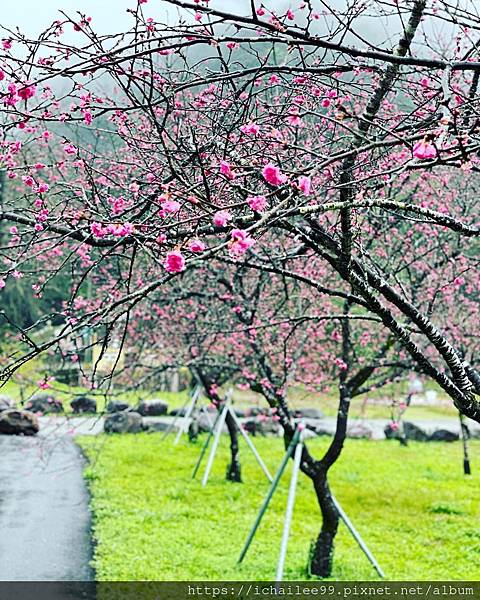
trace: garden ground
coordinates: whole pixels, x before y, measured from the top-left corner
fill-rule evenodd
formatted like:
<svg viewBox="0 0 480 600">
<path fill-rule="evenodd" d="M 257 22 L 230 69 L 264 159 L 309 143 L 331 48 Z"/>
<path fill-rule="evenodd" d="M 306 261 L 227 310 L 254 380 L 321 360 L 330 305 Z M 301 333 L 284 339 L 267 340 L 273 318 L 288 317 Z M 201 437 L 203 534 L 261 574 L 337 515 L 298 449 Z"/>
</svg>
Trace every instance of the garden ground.
<svg viewBox="0 0 480 600">
<path fill-rule="evenodd" d="M 89 460 L 85 475 L 90 485 L 96 547 L 94 565 L 98 580 L 270 580 L 274 578 L 289 479 L 284 479 L 259 530 L 249 554 L 241 566 L 236 566 L 236 560 L 268 486 L 262 473 L 244 445 L 240 448 L 245 484 L 232 484 L 224 480 L 228 456 L 228 440 L 223 436 L 210 480 L 206 488 L 190 478 L 201 444 L 189 444 L 185 441 L 174 447 L 171 438 L 163 441 L 160 433 L 134 435 L 89 437 L 78 440 Z M 478 500 L 480 477 L 480 442 L 470 443 L 474 475 L 466 478 L 462 472 L 462 451 L 460 443 L 412 443 L 405 449 L 396 442 L 348 440 L 344 454 L 332 471 L 331 482 L 335 494 L 385 571 L 387 580 L 477 580 L 480 576 L 480 507 Z M 309 544 L 319 531 L 320 516 L 310 482 L 301 474 L 288 553 L 285 580 L 305 579 Z M 337 541 L 332 580 L 370 580 L 378 577 L 342 524 Z M 271 470 L 275 470 L 284 451 L 282 440 L 275 438 L 255 438 L 255 443 Z M 320 438 L 308 442 L 313 454 L 318 456 L 328 443 L 328 439 Z"/>
</svg>

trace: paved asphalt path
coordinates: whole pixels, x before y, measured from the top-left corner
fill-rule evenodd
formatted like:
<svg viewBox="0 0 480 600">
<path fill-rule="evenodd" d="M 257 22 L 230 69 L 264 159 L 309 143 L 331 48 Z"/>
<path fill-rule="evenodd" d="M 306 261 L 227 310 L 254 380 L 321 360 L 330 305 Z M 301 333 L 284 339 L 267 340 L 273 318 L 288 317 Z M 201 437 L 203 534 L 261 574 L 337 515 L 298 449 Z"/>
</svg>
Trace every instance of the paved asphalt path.
<svg viewBox="0 0 480 600">
<path fill-rule="evenodd" d="M 79 450 L 68 436 L 36 437 L 23 437 L 0 435 L 0 581 L 87 581 L 94 578 L 89 563 L 91 556 L 90 527 L 90 516 L 88 508 L 88 495 L 82 475 L 83 458 Z"/>
<path fill-rule="evenodd" d="M 47 416 L 40 418 L 40 436 L 47 438 L 54 437 L 71 437 L 77 435 L 97 435 L 103 432 L 104 417 L 99 415 L 95 417 L 72 417 L 68 418 Z M 428 434 L 440 429 L 447 429 L 453 432 L 460 433 L 459 418 L 441 417 L 434 419 L 411 419 L 407 413 L 405 421 L 413 422 L 420 427 Z M 347 433 L 354 436 L 363 426 L 370 430 L 372 439 L 385 439 L 384 428 L 391 421 L 387 419 L 373 419 L 351 418 Z M 318 420 L 307 419 L 303 421 L 322 428 L 325 433 L 333 435 L 336 425 L 336 417 L 325 417 Z M 173 417 L 144 417 L 144 422 L 160 431 L 167 428 Z M 464 419 L 473 437 L 480 439 L 480 425 L 469 419 Z M 176 425 L 177 428 L 183 420 L 179 420 Z M 240 422 L 246 421 L 244 418 L 240 418 Z"/>
</svg>

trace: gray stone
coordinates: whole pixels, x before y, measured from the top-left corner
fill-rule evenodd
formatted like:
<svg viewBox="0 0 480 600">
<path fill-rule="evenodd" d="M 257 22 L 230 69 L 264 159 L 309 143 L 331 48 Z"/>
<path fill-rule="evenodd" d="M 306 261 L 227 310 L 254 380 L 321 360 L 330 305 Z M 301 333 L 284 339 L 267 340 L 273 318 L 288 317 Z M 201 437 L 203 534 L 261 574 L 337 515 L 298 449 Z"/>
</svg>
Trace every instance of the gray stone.
<svg viewBox="0 0 480 600">
<path fill-rule="evenodd" d="M 28 411 L 15 409 L 11 409 L 0 412 L 0 433 L 8 435 L 19 435 L 32 436 L 39 432 L 39 424 L 36 415 Z"/>
<path fill-rule="evenodd" d="M 72 409 L 75 414 L 92 413 L 96 413 L 97 409 L 97 404 L 96 400 L 85 395 L 81 395 L 72 400 L 70 404 Z"/>
<path fill-rule="evenodd" d="M 118 412 L 107 416 L 104 422 L 104 431 L 107 433 L 137 433 L 143 430 L 143 420 L 141 415 L 136 412 Z"/>
<path fill-rule="evenodd" d="M 319 436 L 325 436 L 332 437 L 333 435 L 333 431 L 327 426 L 317 425 L 314 430 L 316 435 Z"/>
<path fill-rule="evenodd" d="M 114 400 L 108 402 L 106 409 L 108 413 L 113 413 L 125 411 L 132 410 L 132 407 L 126 402 L 119 400 Z"/>
<path fill-rule="evenodd" d="M 372 429 L 363 423 L 354 423 L 348 428 L 347 433 L 347 437 L 357 439 L 372 439 L 373 435 Z"/>
<path fill-rule="evenodd" d="M 391 424 L 389 424 L 385 427 L 384 431 L 386 439 L 398 439 L 399 437 L 398 429 L 394 428 Z"/>
<path fill-rule="evenodd" d="M 187 411 L 187 407 L 182 407 L 180 408 L 173 408 L 168 414 L 171 416 L 176 416 L 183 417 L 185 416 Z M 217 411 L 216 407 L 211 404 L 209 404 L 203 407 L 210 413 L 216 413 Z"/>
<path fill-rule="evenodd" d="M 32 412 L 45 414 L 50 413 L 59 413 L 64 412 L 63 406 L 61 401 L 56 399 L 52 394 L 46 393 L 40 393 L 31 397 L 25 404 L 25 408 Z"/>
<path fill-rule="evenodd" d="M 457 432 L 453 432 L 445 429 L 440 429 L 435 431 L 429 436 L 428 441 L 434 441 L 451 442 L 459 440 L 459 435 Z"/>
<path fill-rule="evenodd" d="M 198 427 L 198 432 L 208 432 L 212 429 L 212 425 L 215 421 L 215 415 L 212 415 L 209 420 L 206 414 L 199 413 L 195 418 L 195 421 Z"/>
<path fill-rule="evenodd" d="M 320 419 L 324 417 L 324 413 L 320 409 L 311 407 L 306 407 L 304 408 L 295 409 L 293 414 L 295 418 L 303 418 L 316 419 Z"/>
<path fill-rule="evenodd" d="M 470 439 L 480 439 L 480 428 L 476 427 L 475 428 L 469 427 L 469 435 Z"/>
<path fill-rule="evenodd" d="M 312 439 L 316 438 L 317 436 L 317 434 L 315 430 L 307 427 L 303 430 L 302 437 L 303 440 Z"/>
<path fill-rule="evenodd" d="M 164 420 L 159 419 L 154 417 L 150 418 L 144 416 L 142 426 L 144 430 L 152 432 L 165 432 L 170 427 L 170 423 Z M 174 432 L 178 431 L 179 424 L 178 422 L 172 430 Z"/>
<path fill-rule="evenodd" d="M 14 401 L 10 396 L 6 395 L 0 395 L 0 412 L 10 409 L 15 408 L 15 403 Z"/>
<path fill-rule="evenodd" d="M 280 435 L 282 431 L 282 427 L 277 420 L 270 417 L 266 417 L 262 415 L 252 419 L 249 419 L 243 422 L 243 428 L 254 436 L 258 434 L 264 435 L 271 434 L 276 435 Z"/>
<path fill-rule="evenodd" d="M 428 440 L 428 436 L 426 432 L 421 428 L 413 423 L 409 422 L 404 422 L 404 431 L 405 435 L 408 440 L 419 441 L 423 442 Z"/>
<path fill-rule="evenodd" d="M 385 427 L 384 432 L 387 439 L 403 439 L 424 442 L 428 440 L 429 438 L 428 434 L 421 428 L 413 423 L 409 422 L 405 422 L 398 428 L 393 428 L 391 424 L 389 424 Z"/>
<path fill-rule="evenodd" d="M 262 414 L 262 409 L 258 408 L 260 407 L 249 407 L 244 410 L 244 416 L 247 417 L 254 417 L 259 415 Z"/>
<path fill-rule="evenodd" d="M 159 399 L 153 399 L 140 402 L 136 410 L 140 415 L 145 416 L 159 416 L 166 415 L 168 411 L 168 404 L 166 401 Z"/>
</svg>

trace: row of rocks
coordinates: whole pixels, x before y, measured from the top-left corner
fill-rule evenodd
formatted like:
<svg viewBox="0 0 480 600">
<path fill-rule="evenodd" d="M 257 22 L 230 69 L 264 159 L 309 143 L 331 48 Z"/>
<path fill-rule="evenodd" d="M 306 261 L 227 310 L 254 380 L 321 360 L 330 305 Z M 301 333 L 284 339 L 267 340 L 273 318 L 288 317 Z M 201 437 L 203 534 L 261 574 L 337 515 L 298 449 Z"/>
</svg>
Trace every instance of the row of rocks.
<svg viewBox="0 0 480 600">
<path fill-rule="evenodd" d="M 56 398 L 51 394 L 47 393 L 41 393 L 33 396 L 26 402 L 25 407 L 28 410 L 34 413 L 49 414 L 59 414 L 64 412 L 64 409 L 62 401 Z M 96 413 L 97 409 L 97 404 L 96 400 L 85 395 L 81 395 L 74 398 L 70 403 L 70 405 L 74 414 Z"/>
<path fill-rule="evenodd" d="M 457 432 L 446 429 L 436 429 L 433 433 L 429 434 L 416 424 L 409 422 L 404 422 L 402 427 L 403 431 L 395 427 L 390 424 L 385 427 L 384 431 L 386 439 L 403 439 L 423 442 L 434 441 L 453 442 L 459 440 L 459 433 Z"/>
<path fill-rule="evenodd" d="M 135 412 L 143 416 L 163 416 L 168 414 L 168 403 L 160 399 L 154 399 L 142 401 L 134 408 L 128 405 L 125 407 L 126 403 L 121 401 L 113 401 L 108 403 L 107 408 L 107 412 L 111 413 L 128 410 Z M 117 408 L 122 405 L 125 408 Z"/>
<path fill-rule="evenodd" d="M 37 417 L 31 412 L 17 408 L 13 399 L 6 395 L 0 395 L 0 434 L 12 435 L 16 435 L 20 434 L 28 436 L 35 435 L 39 430 L 39 425 Z"/>
<path fill-rule="evenodd" d="M 168 414 L 172 416 L 185 416 L 187 408 L 172 409 L 169 413 L 169 405 L 165 400 L 156 398 L 142 401 L 135 407 L 122 400 L 113 400 L 108 403 L 106 409 L 107 413 L 113 413 L 125 411 L 137 412 L 143 416 L 164 416 Z M 59 414 L 64 412 L 63 402 L 50 393 L 39 393 L 31 397 L 23 407 L 33 413 L 50 414 Z M 97 412 L 97 401 L 87 395 L 79 395 L 72 400 L 70 405 L 74 414 L 89 414 Z M 241 408 L 233 407 L 238 418 L 255 418 L 272 417 L 272 410 L 257 407 Z M 321 419 L 324 415 L 318 408 L 301 408 L 292 412 L 295 418 Z M 0 396 L 0 411 L 10 408 L 16 408 L 15 404 L 9 396 Z M 216 408 L 211 404 L 206 409 L 215 413 Z"/>
<path fill-rule="evenodd" d="M 107 406 L 107 412 L 112 413 L 129 410 L 138 412 L 143 416 L 162 416 L 168 414 L 168 403 L 163 400 L 158 399 L 141 401 L 138 406 L 134 408 L 125 401 L 118 400 L 110 401 Z M 59 414 L 64 412 L 63 403 L 51 394 L 47 393 L 40 393 L 31 397 L 25 404 L 24 408 L 34 413 L 49 414 Z M 73 414 L 89 414 L 97 412 L 97 400 L 86 395 L 79 395 L 70 402 Z M 9 409 L 16 408 L 15 402 L 9 396 L 3 395 L 0 398 L 0 412 Z"/>
</svg>

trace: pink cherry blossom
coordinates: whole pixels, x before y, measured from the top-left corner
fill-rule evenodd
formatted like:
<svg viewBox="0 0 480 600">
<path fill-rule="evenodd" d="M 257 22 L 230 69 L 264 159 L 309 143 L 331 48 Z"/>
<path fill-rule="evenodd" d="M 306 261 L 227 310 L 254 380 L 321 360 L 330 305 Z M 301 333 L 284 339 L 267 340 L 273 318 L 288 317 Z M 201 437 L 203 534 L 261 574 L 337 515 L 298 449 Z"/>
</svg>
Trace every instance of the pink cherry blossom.
<svg viewBox="0 0 480 600">
<path fill-rule="evenodd" d="M 22 180 L 26 186 L 27 185 L 29 187 L 33 187 L 34 183 L 35 183 L 34 179 L 30 176 L 22 176 Z"/>
<path fill-rule="evenodd" d="M 74 155 L 77 153 L 77 149 L 73 144 L 69 143 L 68 143 L 63 146 L 63 148 L 64 152 L 68 155 Z"/>
<path fill-rule="evenodd" d="M 176 273 L 184 271 L 186 267 L 185 258 L 179 250 L 175 250 L 168 253 L 165 260 L 164 265 L 165 269 L 170 273 Z"/>
<path fill-rule="evenodd" d="M 252 237 L 250 237 L 247 231 L 238 229 L 234 229 L 231 233 L 231 240 L 229 250 L 229 254 L 233 257 L 238 257 L 246 252 L 250 247 L 254 245 L 255 241 Z"/>
<path fill-rule="evenodd" d="M 93 235 L 97 237 L 104 237 L 107 233 L 106 229 L 102 226 L 102 224 L 97 222 L 93 222 L 90 226 L 90 230 Z"/>
<path fill-rule="evenodd" d="M 264 178 L 270 185 L 277 186 L 281 185 L 287 181 L 287 176 L 281 172 L 280 168 L 276 166 L 271 163 L 269 163 L 263 168 L 262 173 Z"/>
<path fill-rule="evenodd" d="M 198 253 L 202 252 L 206 249 L 206 245 L 200 240 L 192 240 L 189 245 L 188 247 L 190 251 L 194 253 Z"/>
<path fill-rule="evenodd" d="M 227 225 L 227 224 L 231 219 L 232 218 L 229 212 L 224 210 L 215 213 L 213 218 L 213 222 L 215 226 L 219 227 L 223 227 Z"/>
<path fill-rule="evenodd" d="M 260 126 L 259 125 L 254 123 L 249 123 L 251 124 L 244 125 L 240 127 L 240 131 L 245 134 L 250 135 L 258 135 L 258 134 L 260 130 Z"/>
<path fill-rule="evenodd" d="M 162 202 L 161 206 L 164 211 L 168 213 L 175 213 L 179 211 L 181 207 L 180 203 L 177 201 L 168 199 L 163 202 Z"/>
<path fill-rule="evenodd" d="M 0 279 L 0 289 L 3 289 L 4 288 L 6 284 L 5 279 Z"/>
<path fill-rule="evenodd" d="M 133 224 L 129 223 L 119 224 L 109 224 L 104 231 L 109 234 L 119 237 L 123 237 L 131 234 L 134 230 Z"/>
<path fill-rule="evenodd" d="M 260 212 L 264 211 L 266 207 L 267 203 L 266 197 L 262 195 L 258 196 L 255 196 L 247 198 L 247 202 L 250 208 L 255 211 Z"/>
<path fill-rule="evenodd" d="M 310 177 L 306 176 L 300 176 L 298 182 L 298 186 L 300 190 L 305 196 L 309 196 L 311 192 L 311 181 Z"/>
<path fill-rule="evenodd" d="M 18 89 L 17 93 L 19 97 L 23 99 L 23 100 L 27 100 L 35 95 L 36 91 L 36 87 L 32 85 L 28 85 L 24 87 L 19 89 Z"/>
<path fill-rule="evenodd" d="M 235 175 L 233 172 L 229 163 L 225 161 L 221 161 L 220 164 L 220 173 L 224 175 L 229 179 L 234 179 Z"/>
<path fill-rule="evenodd" d="M 413 156 L 418 159 L 422 160 L 433 159 L 437 157 L 437 151 L 434 145 L 430 142 L 423 140 L 416 143 L 413 148 Z"/>
</svg>

